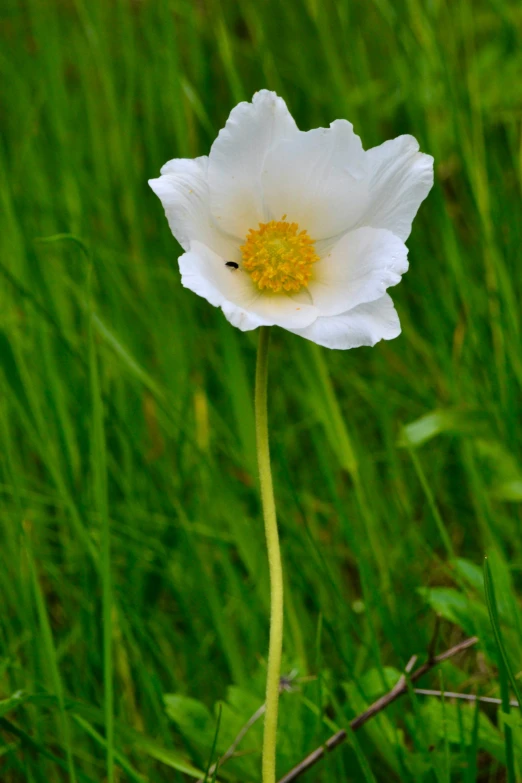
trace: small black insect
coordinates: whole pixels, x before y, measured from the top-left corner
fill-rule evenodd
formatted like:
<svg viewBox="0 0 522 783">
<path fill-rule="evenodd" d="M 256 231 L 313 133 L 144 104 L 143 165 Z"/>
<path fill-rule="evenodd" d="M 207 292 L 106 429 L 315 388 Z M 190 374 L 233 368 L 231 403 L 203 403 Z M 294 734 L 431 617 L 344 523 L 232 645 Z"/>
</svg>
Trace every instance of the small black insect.
<svg viewBox="0 0 522 783">
<path fill-rule="evenodd" d="M 226 266 L 234 269 L 238 269 L 239 265 L 238 263 L 231 261 L 227 261 L 226 264 Z"/>
</svg>

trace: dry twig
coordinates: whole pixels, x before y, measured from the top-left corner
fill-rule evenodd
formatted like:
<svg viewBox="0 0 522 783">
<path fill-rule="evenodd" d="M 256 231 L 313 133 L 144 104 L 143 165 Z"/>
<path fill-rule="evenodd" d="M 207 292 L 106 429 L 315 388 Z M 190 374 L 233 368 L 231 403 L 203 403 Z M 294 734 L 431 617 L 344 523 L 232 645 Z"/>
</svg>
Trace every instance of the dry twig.
<svg viewBox="0 0 522 783">
<path fill-rule="evenodd" d="M 502 699 L 497 698 L 457 692 L 445 691 L 426 689 L 414 689 L 414 692 L 419 695 L 430 696 L 448 699 L 457 699 L 472 702 L 478 702 L 502 706 Z M 520 706 L 517 700 L 510 700 L 508 704 L 512 707 L 517 708 Z"/>
<path fill-rule="evenodd" d="M 207 774 L 207 778 L 214 775 L 214 772 L 231 758 L 234 756 L 237 747 L 249 730 L 265 712 L 265 704 L 262 704 L 241 729 L 232 743 L 225 753 L 210 767 Z M 204 783 L 204 779 L 199 779 L 196 783 Z"/>
<path fill-rule="evenodd" d="M 388 693 L 378 699 L 363 713 L 351 721 L 350 730 L 355 731 L 398 698 L 407 692 L 408 686 L 406 676 L 414 665 L 416 660 L 415 655 L 410 661 L 405 669 L 405 673 Z M 342 729 L 330 738 L 320 747 L 311 753 L 282 778 L 278 783 L 291 783 L 307 771 L 329 752 L 347 739 L 347 729 Z M 409 681 L 414 682 L 440 663 L 449 659 L 479 642 L 477 637 L 470 637 L 435 657 L 431 654 L 426 662 L 410 674 Z"/>
</svg>

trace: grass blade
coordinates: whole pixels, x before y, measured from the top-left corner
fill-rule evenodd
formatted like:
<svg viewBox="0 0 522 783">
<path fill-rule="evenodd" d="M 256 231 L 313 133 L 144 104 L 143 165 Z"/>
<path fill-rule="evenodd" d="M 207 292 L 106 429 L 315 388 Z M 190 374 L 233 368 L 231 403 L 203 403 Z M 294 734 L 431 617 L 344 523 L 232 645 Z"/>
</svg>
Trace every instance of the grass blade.
<svg viewBox="0 0 522 783">
<path fill-rule="evenodd" d="M 500 686 L 502 702 L 502 711 L 509 716 L 510 710 L 509 682 L 511 682 L 517 701 L 521 704 L 521 696 L 519 687 L 508 659 L 502 637 L 494 586 L 488 559 L 486 556 L 484 563 L 484 585 L 489 615 L 498 651 L 498 663 Z M 506 753 L 506 763 L 509 783 L 517 783 L 514 754 L 512 728 L 504 723 L 504 733 Z"/>
<path fill-rule="evenodd" d="M 91 462 L 94 503 L 101 520 L 101 573 L 102 585 L 103 663 L 105 723 L 107 775 L 108 783 L 114 783 L 114 730 L 112 620 L 113 607 L 111 561 L 111 536 L 108 512 L 106 451 L 103 406 L 99 380 L 98 361 L 96 353 L 93 322 L 95 316 L 90 308 L 88 325 L 90 382 L 91 388 L 92 424 Z M 92 267 L 89 267 L 88 299 L 91 303 Z"/>
</svg>

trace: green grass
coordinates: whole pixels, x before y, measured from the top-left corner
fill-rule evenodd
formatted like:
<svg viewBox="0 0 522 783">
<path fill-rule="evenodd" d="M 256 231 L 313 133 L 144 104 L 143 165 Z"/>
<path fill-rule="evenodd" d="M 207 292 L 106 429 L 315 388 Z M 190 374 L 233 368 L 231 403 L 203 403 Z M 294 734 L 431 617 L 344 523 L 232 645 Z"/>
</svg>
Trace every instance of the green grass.
<svg viewBox="0 0 522 783">
<path fill-rule="evenodd" d="M 301 689 L 281 696 L 278 767 L 280 776 L 391 686 L 412 655 L 426 656 L 437 612 L 442 614 L 439 650 L 477 632 L 480 646 L 424 678 L 420 686 L 499 696 L 505 708 L 467 706 L 409 693 L 301 779 L 321 783 L 344 781 L 435 783 L 517 780 L 522 775 L 522 734 L 519 713 L 506 707 L 514 678 L 520 690 L 522 553 L 521 333 L 522 163 L 522 10 L 517 0 L 341 1 L 112 0 L 6 0 L 2 7 L 0 70 L 0 669 L 0 779 L 6 783 L 181 782 L 201 777 L 262 703 L 268 632 L 267 566 L 256 474 L 253 405 L 256 333 L 239 333 L 216 310 L 181 286 L 176 261 L 179 250 L 147 180 L 170 158 L 205 154 L 234 104 L 266 86 L 282 94 L 303 130 L 348 117 L 368 147 L 410 132 L 436 160 L 436 184 L 416 219 L 409 243 L 411 270 L 393 293 L 404 329 L 398 340 L 348 352 L 329 352 L 279 329 L 272 334 L 269 401 L 273 466 L 286 580 L 284 669 L 297 669 Z M 257 721 L 217 780 L 259 783 L 261 722 Z M 491 626 L 483 585 L 482 563 L 487 552 L 494 622 Z"/>
</svg>

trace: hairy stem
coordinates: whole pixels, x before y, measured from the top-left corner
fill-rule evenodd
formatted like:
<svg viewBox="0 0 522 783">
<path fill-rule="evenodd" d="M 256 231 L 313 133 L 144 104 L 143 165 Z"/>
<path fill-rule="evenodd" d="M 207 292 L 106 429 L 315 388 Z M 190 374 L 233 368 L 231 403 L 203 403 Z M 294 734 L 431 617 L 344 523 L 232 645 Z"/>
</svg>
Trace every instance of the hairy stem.
<svg viewBox="0 0 522 783">
<path fill-rule="evenodd" d="M 271 601 L 269 650 L 268 657 L 266 695 L 262 764 L 262 783 L 276 783 L 276 743 L 279 691 L 283 633 L 283 576 L 270 462 L 267 411 L 267 394 L 268 352 L 270 337 L 269 327 L 260 327 L 256 375 L 255 400 L 256 434 L 258 462 L 262 504 L 269 563 Z"/>
</svg>

